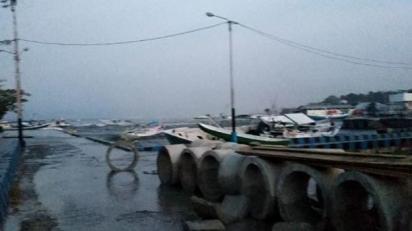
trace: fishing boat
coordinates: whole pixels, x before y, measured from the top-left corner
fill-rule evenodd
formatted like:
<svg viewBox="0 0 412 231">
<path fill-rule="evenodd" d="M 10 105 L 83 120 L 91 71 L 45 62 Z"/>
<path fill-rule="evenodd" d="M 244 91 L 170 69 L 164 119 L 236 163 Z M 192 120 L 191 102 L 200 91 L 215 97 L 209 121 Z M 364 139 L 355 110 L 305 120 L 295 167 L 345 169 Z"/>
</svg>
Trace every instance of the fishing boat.
<svg viewBox="0 0 412 231">
<path fill-rule="evenodd" d="M 50 125 L 47 123 L 36 124 L 25 122 L 23 122 L 22 125 L 22 129 L 25 130 L 34 130 L 38 129 L 45 128 Z M 3 124 L 1 125 L 4 131 L 17 131 L 18 129 L 18 125 L 16 124 Z"/>
<path fill-rule="evenodd" d="M 114 120 L 102 119 L 100 120 L 99 120 L 101 124 L 104 124 L 106 126 L 130 126 L 134 124 L 130 121 L 126 120 Z"/>
<path fill-rule="evenodd" d="M 160 126 L 141 128 L 138 128 L 131 130 L 125 132 L 121 134 L 122 139 L 131 140 L 135 140 L 139 139 L 150 138 L 156 136 L 161 135 L 163 131 L 163 129 L 161 125 L 158 125 Z"/>
<path fill-rule="evenodd" d="M 192 141 L 201 140 L 216 140 L 217 138 L 210 135 L 204 132 L 201 129 L 197 128 L 182 127 L 178 128 L 170 129 L 163 131 L 163 133 L 169 142 L 169 143 L 174 144 L 188 144 L 194 142 Z"/>
<path fill-rule="evenodd" d="M 341 120 L 347 118 L 349 115 L 349 113 L 344 113 L 346 114 L 336 114 L 320 115 L 310 115 L 311 118 L 315 120 Z"/>
<path fill-rule="evenodd" d="M 258 143 L 268 145 L 288 145 L 289 141 L 289 139 L 281 138 L 275 138 L 264 136 L 255 135 L 247 134 L 243 132 L 238 132 L 237 135 L 238 143 L 243 144 L 247 144 Z M 201 130 L 211 135 L 224 140 L 227 141 L 231 141 L 231 131 L 228 129 L 216 127 L 211 125 L 207 125 L 202 123 L 197 124 Z"/>
<path fill-rule="evenodd" d="M 50 127 L 67 128 L 72 126 L 72 125 L 68 123 L 68 122 L 62 119 L 58 119 L 60 120 L 56 120 L 49 124 Z"/>
</svg>

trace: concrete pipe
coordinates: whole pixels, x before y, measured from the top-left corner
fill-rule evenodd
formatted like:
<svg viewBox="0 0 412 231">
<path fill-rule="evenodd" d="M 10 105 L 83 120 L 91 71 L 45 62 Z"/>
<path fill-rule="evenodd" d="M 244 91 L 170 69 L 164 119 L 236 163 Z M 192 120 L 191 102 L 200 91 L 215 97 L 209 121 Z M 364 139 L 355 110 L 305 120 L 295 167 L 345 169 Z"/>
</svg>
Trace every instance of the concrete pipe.
<svg viewBox="0 0 412 231">
<path fill-rule="evenodd" d="M 224 224 L 229 224 L 240 221 L 246 217 L 248 213 L 249 207 L 249 201 L 247 197 L 243 195 L 225 195 L 225 196 L 222 202 L 215 205 L 215 210 L 218 217 Z"/>
<path fill-rule="evenodd" d="M 188 193 L 192 194 L 196 191 L 197 187 L 197 174 L 199 165 L 199 161 L 206 151 L 212 150 L 210 146 L 204 146 L 202 147 L 195 147 L 187 148 L 183 150 L 179 160 L 179 178 L 182 188 Z"/>
<path fill-rule="evenodd" d="M 179 165 L 178 167 L 180 157 L 182 152 L 186 147 L 185 145 L 181 144 L 175 145 L 167 145 L 161 148 L 158 153 L 157 160 L 157 168 L 158 176 L 162 184 L 167 185 L 174 185 L 179 183 L 179 175 L 178 177 Z"/>
<path fill-rule="evenodd" d="M 215 208 L 216 206 L 216 204 L 212 202 L 208 201 L 203 198 L 198 197 L 196 196 L 192 196 L 190 199 L 193 209 L 197 216 L 198 216 L 203 219 L 216 219 L 217 217 L 217 213 Z"/>
<path fill-rule="evenodd" d="M 216 149 L 231 149 L 236 151 L 237 150 L 240 148 L 244 147 L 248 147 L 248 145 L 241 144 L 230 142 L 224 142 L 226 143 L 221 143 L 216 146 Z"/>
<path fill-rule="evenodd" d="M 222 144 L 222 141 L 214 140 L 207 140 L 200 139 L 192 141 L 189 145 L 188 143 L 188 147 L 202 147 L 207 146 L 211 148 L 212 149 L 216 148 L 217 146 Z"/>
<path fill-rule="evenodd" d="M 333 221 L 337 231 L 360 230 L 358 231 L 381 230 L 390 231 L 399 230 L 400 223 L 402 212 L 402 207 L 406 201 L 410 200 L 410 195 L 407 195 L 407 190 L 404 184 L 400 179 L 392 178 L 386 178 L 368 175 L 358 172 L 350 171 L 342 174 L 337 178 L 334 194 L 334 204 Z"/>
<path fill-rule="evenodd" d="M 261 220 L 268 218 L 277 218 L 278 216 L 276 201 L 276 194 L 275 190 L 281 168 L 281 164 L 267 161 L 257 157 L 247 157 L 243 162 L 241 169 L 241 192 L 249 199 L 250 203 L 249 213 L 252 217 Z"/>
<path fill-rule="evenodd" d="M 275 223 L 272 228 L 272 231 L 314 231 L 316 230 L 311 224 L 299 222 L 278 222 L 280 223 Z"/>
<path fill-rule="evenodd" d="M 242 164 L 246 156 L 238 154 L 233 152 L 226 156 L 220 164 L 218 175 L 218 180 L 224 194 L 235 195 L 240 194 L 241 183 L 240 174 Z"/>
<path fill-rule="evenodd" d="M 222 188 L 218 180 L 218 173 L 220 168 L 220 164 L 226 156 L 233 154 L 233 150 L 229 149 L 222 149 L 220 150 L 210 150 L 205 153 L 201 158 L 199 162 L 198 175 L 198 186 L 200 190 L 205 198 L 211 201 L 220 201 L 224 195 Z"/>
<path fill-rule="evenodd" d="M 404 205 L 402 209 L 401 208 L 402 213 L 401 211 L 400 227 L 399 230 L 412 230 L 412 207 L 411 203 Z M 411 191 L 409 194 L 410 195 L 412 195 Z"/>
<path fill-rule="evenodd" d="M 408 179 L 410 180 L 406 180 L 405 185 L 407 192 L 406 192 L 409 197 L 410 198 L 407 198 L 401 210 L 401 213 L 400 226 L 399 230 L 412 230 L 412 202 L 411 198 L 412 194 L 412 180 Z"/>
<path fill-rule="evenodd" d="M 325 221 L 329 221 L 332 208 L 331 194 L 336 178 L 344 170 L 329 168 L 315 168 L 302 164 L 291 162 L 287 162 L 281 172 L 277 186 L 277 199 L 280 215 L 287 222 L 302 222 L 314 225 L 324 225 Z"/>
</svg>

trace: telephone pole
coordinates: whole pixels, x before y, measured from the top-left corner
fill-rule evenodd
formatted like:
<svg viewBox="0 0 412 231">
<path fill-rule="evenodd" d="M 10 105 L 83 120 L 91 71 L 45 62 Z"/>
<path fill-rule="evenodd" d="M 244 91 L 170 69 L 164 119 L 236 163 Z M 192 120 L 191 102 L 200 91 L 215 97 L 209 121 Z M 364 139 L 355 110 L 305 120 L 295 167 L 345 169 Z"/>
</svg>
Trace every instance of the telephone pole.
<svg viewBox="0 0 412 231">
<path fill-rule="evenodd" d="M 16 0 L 10 0 L 10 8 L 12 13 L 13 29 L 14 52 L 15 70 L 16 93 L 16 95 L 17 115 L 18 131 L 18 139 L 21 146 L 25 146 L 25 142 L 23 136 L 22 117 L 22 92 L 21 88 L 20 69 L 20 57 L 18 41 L 17 19 L 16 10 Z"/>
<path fill-rule="evenodd" d="M 236 22 L 228 19 L 224 17 L 213 14 L 213 13 L 208 12 L 205 14 L 209 17 L 215 17 L 224 20 L 228 24 L 229 44 L 229 66 L 230 88 L 230 93 L 231 115 L 231 124 L 232 128 L 231 139 L 232 142 L 237 143 L 236 123 L 235 102 L 234 90 L 233 63 L 233 46 L 232 29 L 232 25 L 235 24 L 239 24 Z"/>
</svg>

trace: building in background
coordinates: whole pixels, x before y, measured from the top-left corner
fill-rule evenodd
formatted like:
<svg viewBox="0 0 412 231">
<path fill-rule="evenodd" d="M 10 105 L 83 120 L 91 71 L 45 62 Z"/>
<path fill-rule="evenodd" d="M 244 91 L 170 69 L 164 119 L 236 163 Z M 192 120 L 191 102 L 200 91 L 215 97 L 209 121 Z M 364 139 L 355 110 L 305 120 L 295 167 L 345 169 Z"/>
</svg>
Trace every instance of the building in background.
<svg viewBox="0 0 412 231">
<path fill-rule="evenodd" d="M 412 110 L 412 93 L 402 92 L 403 93 L 398 93 L 389 95 L 389 101 L 391 110 L 396 111 L 407 111 Z"/>
<path fill-rule="evenodd" d="M 354 107 L 353 106 L 348 104 L 330 105 L 321 104 L 317 104 L 315 105 L 310 105 L 302 106 L 297 108 L 297 111 L 300 112 L 304 113 L 313 119 L 317 120 L 328 119 L 340 119 L 345 118 Z"/>
</svg>

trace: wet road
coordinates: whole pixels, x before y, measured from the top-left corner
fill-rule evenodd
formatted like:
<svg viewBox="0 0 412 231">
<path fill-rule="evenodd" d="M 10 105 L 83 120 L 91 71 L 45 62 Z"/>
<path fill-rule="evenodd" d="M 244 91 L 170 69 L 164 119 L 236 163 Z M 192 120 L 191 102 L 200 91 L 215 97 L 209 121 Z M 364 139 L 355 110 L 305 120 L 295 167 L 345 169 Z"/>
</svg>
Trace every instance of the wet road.
<svg viewBox="0 0 412 231">
<path fill-rule="evenodd" d="M 73 137 L 58 131 L 49 130 L 29 131 L 25 134 L 35 136 L 31 139 L 27 139 L 27 150 L 24 157 L 24 162 L 19 173 L 18 191 L 15 195 L 15 203 L 5 225 L 4 230 L 166 230 L 170 231 L 182 229 L 182 219 L 195 217 L 190 206 L 189 197 L 178 189 L 161 187 L 157 175 L 151 174 L 156 168 L 156 152 L 140 152 L 140 158 L 135 171 L 129 172 L 112 173 L 105 161 L 106 146 L 81 138 Z"/>
</svg>

